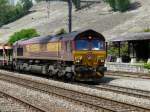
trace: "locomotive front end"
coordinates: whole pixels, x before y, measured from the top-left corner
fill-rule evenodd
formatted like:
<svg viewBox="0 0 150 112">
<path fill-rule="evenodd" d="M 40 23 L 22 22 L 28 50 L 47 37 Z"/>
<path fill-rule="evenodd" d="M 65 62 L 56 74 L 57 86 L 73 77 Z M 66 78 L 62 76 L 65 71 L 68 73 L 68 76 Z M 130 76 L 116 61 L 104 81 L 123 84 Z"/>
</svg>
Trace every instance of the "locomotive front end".
<svg viewBox="0 0 150 112">
<path fill-rule="evenodd" d="M 94 35 L 89 34 L 89 35 L 82 37 L 76 39 L 75 42 L 75 49 L 76 49 L 73 54 L 74 54 L 74 57 L 75 71 L 77 75 L 77 79 L 83 81 L 93 81 L 98 80 L 104 76 L 104 72 L 106 71 L 106 67 L 104 67 L 104 66 L 106 55 L 105 40 L 102 36 Z"/>
</svg>

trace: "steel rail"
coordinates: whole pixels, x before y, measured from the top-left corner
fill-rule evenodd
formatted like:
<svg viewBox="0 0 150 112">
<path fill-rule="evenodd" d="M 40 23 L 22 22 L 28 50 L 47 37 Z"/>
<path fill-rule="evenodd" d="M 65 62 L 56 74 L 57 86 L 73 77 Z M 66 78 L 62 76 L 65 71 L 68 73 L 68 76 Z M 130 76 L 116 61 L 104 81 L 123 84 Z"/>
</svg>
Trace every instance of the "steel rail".
<svg viewBox="0 0 150 112">
<path fill-rule="evenodd" d="M 125 95 L 131 96 L 144 99 L 149 99 L 150 101 L 150 91 L 143 90 L 139 89 L 135 89 L 126 87 L 120 86 L 109 84 L 102 83 L 99 85 L 91 85 L 80 83 L 71 83 L 73 84 L 85 87 L 90 87 L 88 88 L 94 89 L 106 91 L 112 92 Z"/>
<path fill-rule="evenodd" d="M 105 76 L 115 76 L 126 77 L 137 78 L 146 79 L 150 79 L 150 75 L 148 74 L 137 73 L 123 72 L 115 71 L 117 72 L 111 71 L 109 71 L 105 73 Z"/>
<path fill-rule="evenodd" d="M 133 111 L 142 112 L 140 111 L 149 112 L 150 110 L 150 109 L 149 109 L 142 107 L 134 105 L 121 102 L 112 100 L 110 99 L 100 97 L 77 91 L 73 90 L 69 90 L 61 87 L 57 87 L 52 85 L 47 85 L 49 84 L 42 83 L 35 81 L 14 76 L 7 76 L 3 74 L 3 78 L 2 76 L 1 79 L 4 80 L 21 85 L 27 87 L 46 93 L 53 94 L 57 95 L 55 96 L 60 96 L 64 98 L 64 97 L 68 99 L 73 100 L 73 101 L 82 103 L 84 105 L 88 106 L 92 107 L 91 106 L 97 109 L 102 109 L 104 111 L 117 112 L 125 110 L 123 111 L 125 112 L 129 111 Z M 116 110 L 119 108 L 121 110 Z M 1 73 L 0 75 L 2 75 Z M 61 93 L 60 91 L 61 89 Z M 36 85 L 38 86 L 35 86 Z M 80 95 L 82 96 L 79 96 Z M 96 103 L 93 103 L 94 102 Z"/>
<path fill-rule="evenodd" d="M 93 88 L 100 90 L 110 91 L 115 92 L 117 93 L 126 95 L 135 97 L 145 99 L 149 99 L 150 101 L 150 91 L 148 91 L 137 89 L 130 88 L 119 86 L 112 85 L 108 84 L 104 84 L 102 85 L 94 86 Z"/>
<path fill-rule="evenodd" d="M 35 106 L 36 105 L 33 105 L 30 103 L 24 100 L 11 95 L 3 91 L 0 91 L 0 96 L 1 94 L 4 98 L 8 98 L 13 100 L 19 103 L 21 103 L 21 105 L 25 105 L 24 106 L 29 108 L 31 110 L 35 110 L 37 112 L 46 112 L 44 110 L 40 108 Z"/>
</svg>

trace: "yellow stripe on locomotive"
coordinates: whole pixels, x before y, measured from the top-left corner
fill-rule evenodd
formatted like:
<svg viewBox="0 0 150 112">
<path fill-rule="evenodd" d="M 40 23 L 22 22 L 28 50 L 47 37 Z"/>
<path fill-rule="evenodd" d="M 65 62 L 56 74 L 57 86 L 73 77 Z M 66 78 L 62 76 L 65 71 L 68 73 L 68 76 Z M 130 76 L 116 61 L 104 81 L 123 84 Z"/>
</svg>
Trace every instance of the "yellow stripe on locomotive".
<svg viewBox="0 0 150 112">
<path fill-rule="evenodd" d="M 74 58 L 74 64 L 79 64 L 87 66 L 91 66 L 95 67 L 100 65 L 104 65 L 105 60 L 106 56 L 106 51 L 75 51 L 73 52 Z"/>
</svg>

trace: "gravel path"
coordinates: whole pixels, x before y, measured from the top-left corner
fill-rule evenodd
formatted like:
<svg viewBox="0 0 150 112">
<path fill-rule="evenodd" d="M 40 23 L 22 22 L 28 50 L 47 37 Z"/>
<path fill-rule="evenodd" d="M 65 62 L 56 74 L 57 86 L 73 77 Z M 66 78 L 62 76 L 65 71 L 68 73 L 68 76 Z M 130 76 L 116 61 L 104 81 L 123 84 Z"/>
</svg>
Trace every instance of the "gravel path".
<svg viewBox="0 0 150 112">
<path fill-rule="evenodd" d="M 44 83 L 57 86 L 59 87 L 68 88 L 66 89 L 71 89 L 81 92 L 83 92 L 94 95 L 106 98 L 108 98 L 119 101 L 124 102 L 131 104 L 133 104 L 145 107 L 150 108 L 150 100 L 146 100 L 139 98 L 137 98 L 129 96 L 124 95 L 111 92 L 107 91 L 102 91 L 98 90 L 85 87 L 74 85 L 66 83 L 50 80 L 45 79 L 37 77 L 24 75 L 22 74 L 15 73 L 11 73 L 4 71 L 1 70 L 0 72 L 6 73 L 8 74 L 15 75 L 21 77 L 23 76 L 24 77 L 31 80 L 34 80 Z M 129 84 L 130 78 L 127 82 L 127 78 L 126 81 L 123 81 L 123 79 L 114 79 L 107 78 L 104 80 L 110 80 L 106 83 L 112 83 L 116 81 L 117 83 L 117 80 L 120 80 L 120 83 L 123 83 L 123 85 L 131 85 L 133 84 Z M 143 83 L 144 83 L 143 86 L 147 86 L 148 83 L 149 84 L 149 80 L 143 80 L 142 84 Z M 137 80 L 137 85 L 140 85 L 141 83 L 140 78 L 138 82 Z M 37 94 L 39 95 L 34 95 L 38 98 L 37 96 L 38 96 L 42 93 Z M 7 91 L 9 90 L 11 89 L 7 89 Z M 4 90 L 6 89 L 4 88 L 3 88 Z M 145 81 L 146 83 L 143 82 Z M 31 93 L 32 94 L 35 92 Z M 132 81 L 134 81 L 133 79 Z M 2 85 L 1 83 L 0 85 Z M 3 85 L 2 87 L 4 87 Z M 30 92 L 29 90 L 28 92 Z M 26 93 L 25 91 L 24 93 Z M 141 86 L 142 88 L 142 85 Z M 55 100 L 56 102 L 56 99 Z M 64 102 L 63 103 L 64 105 Z"/>
</svg>

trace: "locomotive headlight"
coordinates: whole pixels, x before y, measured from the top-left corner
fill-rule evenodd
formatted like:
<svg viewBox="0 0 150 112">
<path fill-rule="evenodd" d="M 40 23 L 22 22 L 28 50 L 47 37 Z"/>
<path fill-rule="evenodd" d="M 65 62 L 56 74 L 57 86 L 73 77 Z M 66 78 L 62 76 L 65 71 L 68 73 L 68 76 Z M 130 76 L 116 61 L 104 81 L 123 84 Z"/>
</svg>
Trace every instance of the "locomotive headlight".
<svg viewBox="0 0 150 112">
<path fill-rule="evenodd" d="M 101 62 L 104 63 L 106 61 L 103 59 L 101 59 Z"/>
<path fill-rule="evenodd" d="M 82 56 L 77 56 L 76 58 L 75 56 L 75 61 L 76 63 L 80 63 L 82 59 Z"/>
<path fill-rule="evenodd" d="M 80 63 L 81 60 L 75 60 L 76 63 Z"/>
<path fill-rule="evenodd" d="M 105 59 L 102 57 L 98 57 L 98 62 L 103 63 L 105 62 Z"/>
</svg>

